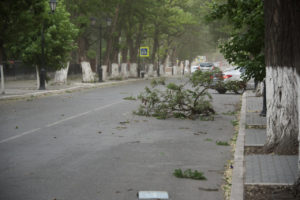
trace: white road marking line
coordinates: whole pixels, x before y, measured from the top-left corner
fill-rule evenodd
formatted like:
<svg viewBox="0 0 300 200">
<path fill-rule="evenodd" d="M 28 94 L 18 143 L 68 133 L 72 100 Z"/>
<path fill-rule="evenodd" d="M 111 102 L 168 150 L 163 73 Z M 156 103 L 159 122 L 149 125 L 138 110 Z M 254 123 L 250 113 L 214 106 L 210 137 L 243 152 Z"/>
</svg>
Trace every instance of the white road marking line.
<svg viewBox="0 0 300 200">
<path fill-rule="evenodd" d="M 89 114 L 91 111 L 89 111 L 87 112 L 81 113 L 67 118 L 60 120 L 51 124 L 46 125 L 45 127 L 47 127 L 47 128 L 61 123 L 66 121 L 70 121 L 69 120 L 77 118 L 81 116 Z"/>
<path fill-rule="evenodd" d="M 94 109 L 94 111 L 98 111 L 104 109 L 113 105 L 118 104 L 126 101 L 122 100 L 114 103 L 113 103 L 103 106 L 99 107 Z"/>
<path fill-rule="evenodd" d="M 0 140 L 0 144 L 13 140 L 23 136 L 37 131 L 41 129 L 42 128 L 38 128 L 36 129 L 32 129 L 34 130 L 27 131 L 18 135 L 10 137 L 1 141 Z"/>
<path fill-rule="evenodd" d="M 130 114 L 130 112 L 126 112 L 121 115 L 126 116 Z"/>
<path fill-rule="evenodd" d="M 98 111 L 120 103 L 125 102 L 123 99 L 122 101 L 120 101 L 103 106 L 99 107 L 89 111 L 77 114 L 72 116 L 58 121 L 47 125 L 44 127 L 42 128 L 48 128 L 61 123 L 74 119 L 80 117 L 84 115 L 86 115 L 92 112 Z M 0 144 L 16 139 L 31 133 L 33 133 L 37 131 L 43 129 L 41 128 L 37 128 L 32 130 L 31 130 L 8 138 L 0 141 Z"/>
</svg>

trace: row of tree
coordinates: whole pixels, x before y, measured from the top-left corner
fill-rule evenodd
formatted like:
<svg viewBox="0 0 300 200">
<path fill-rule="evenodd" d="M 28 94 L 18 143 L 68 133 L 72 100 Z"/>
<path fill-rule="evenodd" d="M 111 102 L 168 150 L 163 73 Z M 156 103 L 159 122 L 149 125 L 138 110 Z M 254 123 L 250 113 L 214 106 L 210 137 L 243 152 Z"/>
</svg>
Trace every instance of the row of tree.
<svg viewBox="0 0 300 200">
<path fill-rule="evenodd" d="M 4 63 L 8 60 L 21 60 L 34 66 L 40 66 L 44 61 L 48 69 L 58 69 L 64 66 L 67 61 L 78 63 L 85 61 L 94 63 L 99 62 L 98 58 L 100 53 L 105 56 L 102 63 L 108 66 L 112 63 L 117 63 L 120 57 L 122 63 L 136 63 L 138 59 L 138 50 L 142 44 L 150 47 L 150 56 L 146 61 L 155 64 L 159 61 L 164 62 L 169 56 L 174 64 L 178 60 L 191 60 L 198 55 L 216 51 L 217 43 L 215 39 L 221 35 L 227 37 L 220 29 L 222 22 L 217 22 L 207 25 L 204 19 L 209 5 L 207 0 L 88 0 L 58 0 L 56 12 L 51 15 L 48 0 L 19 0 L 15 1 L 5 0 L 0 2 L 0 63 Z M 45 58 L 43 61 L 41 55 L 42 32 L 44 32 Z M 98 44 L 101 38 L 104 43 L 104 48 L 100 49 Z M 109 17 L 113 23 L 109 26 L 104 23 Z M 100 24 L 103 32 L 102 39 L 99 35 Z M 94 26 L 92 20 L 97 21 Z"/>
<path fill-rule="evenodd" d="M 220 46 L 224 57 L 230 62 L 242 67 L 246 70 L 246 77 L 255 79 L 261 81 L 266 78 L 267 90 L 267 107 L 268 111 L 267 118 L 267 131 L 268 139 L 266 146 L 268 151 L 283 154 L 289 154 L 298 152 L 298 136 L 299 130 L 298 111 L 299 85 L 297 88 L 297 76 L 299 79 L 299 59 L 300 55 L 299 46 L 300 29 L 299 18 L 299 1 L 295 0 L 281 1 L 263 0 L 251 0 L 247 1 L 239 0 L 228 0 L 221 3 L 212 3 L 211 11 L 207 17 L 210 20 L 226 19 L 233 27 L 230 38 L 222 42 Z"/>
<path fill-rule="evenodd" d="M 247 77 L 262 80 L 265 78 L 266 85 L 267 109 L 267 141 L 265 145 L 267 151 L 279 154 L 299 154 L 300 149 L 299 145 L 300 139 L 299 129 L 300 119 L 299 115 L 300 109 L 300 9 L 300 0 L 294 0 L 228 0 L 221 3 L 213 3 L 211 12 L 208 16 L 209 20 L 226 19 L 233 25 L 233 29 L 230 39 L 225 41 L 221 46 L 221 50 L 224 55 L 229 61 L 245 68 Z M 298 194 L 300 191 L 300 175 L 295 183 Z"/>
</svg>

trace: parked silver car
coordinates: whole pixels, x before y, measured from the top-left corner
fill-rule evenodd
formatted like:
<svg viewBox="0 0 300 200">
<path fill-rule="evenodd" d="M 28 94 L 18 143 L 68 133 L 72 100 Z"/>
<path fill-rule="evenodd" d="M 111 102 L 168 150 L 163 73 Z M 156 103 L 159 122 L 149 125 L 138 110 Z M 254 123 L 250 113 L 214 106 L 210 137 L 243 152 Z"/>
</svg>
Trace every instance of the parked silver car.
<svg viewBox="0 0 300 200">
<path fill-rule="evenodd" d="M 243 81 L 242 77 L 241 79 L 243 73 L 246 71 L 242 68 L 238 68 L 240 69 L 233 68 L 235 69 L 231 69 L 223 72 L 223 79 L 225 82 L 230 81 Z"/>
<path fill-rule="evenodd" d="M 193 73 L 198 70 L 200 70 L 200 67 L 196 65 L 197 66 L 191 66 L 191 73 Z"/>
<path fill-rule="evenodd" d="M 200 70 L 205 71 L 211 71 L 215 69 L 215 67 L 213 63 L 205 62 L 207 63 L 200 63 L 199 67 L 200 65 Z"/>
</svg>

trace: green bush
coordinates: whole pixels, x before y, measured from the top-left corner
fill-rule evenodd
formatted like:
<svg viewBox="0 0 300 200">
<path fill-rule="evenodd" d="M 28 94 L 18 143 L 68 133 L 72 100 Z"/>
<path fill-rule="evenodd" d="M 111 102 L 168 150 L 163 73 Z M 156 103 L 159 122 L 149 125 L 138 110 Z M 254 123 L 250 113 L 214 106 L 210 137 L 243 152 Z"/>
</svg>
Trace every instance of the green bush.
<svg viewBox="0 0 300 200">
<path fill-rule="evenodd" d="M 206 180 L 208 179 L 204 176 L 203 172 L 198 172 L 197 170 L 193 171 L 190 169 L 185 170 L 184 172 L 180 169 L 175 169 L 173 173 L 174 176 L 178 178 L 186 178 L 198 180 Z"/>
</svg>

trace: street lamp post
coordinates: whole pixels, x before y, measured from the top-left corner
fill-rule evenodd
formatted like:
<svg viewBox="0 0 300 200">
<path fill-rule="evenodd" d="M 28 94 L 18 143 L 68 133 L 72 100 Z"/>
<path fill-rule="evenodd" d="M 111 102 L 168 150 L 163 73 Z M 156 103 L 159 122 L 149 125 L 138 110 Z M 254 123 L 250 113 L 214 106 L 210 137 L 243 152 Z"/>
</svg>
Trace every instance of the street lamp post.
<svg viewBox="0 0 300 200">
<path fill-rule="evenodd" d="M 98 82 L 102 82 L 103 81 L 102 72 L 102 25 L 100 22 L 99 31 L 99 61 L 97 69 L 98 75 Z"/>
<path fill-rule="evenodd" d="M 43 21 L 41 36 L 41 47 L 42 59 L 41 66 L 39 74 L 40 74 L 40 83 L 39 90 L 43 90 L 47 89 L 45 87 L 46 74 L 45 65 L 45 57 L 44 48 L 45 44 L 44 33 L 45 26 Z M 51 9 L 51 13 L 54 13 L 55 9 L 56 9 L 57 1 L 55 0 L 50 0 L 49 3 Z"/>
<path fill-rule="evenodd" d="M 264 79 L 264 83 L 263 81 L 264 85 L 263 92 L 263 108 L 260 114 L 260 116 L 265 117 L 267 113 L 266 100 L 266 83 Z"/>
<path fill-rule="evenodd" d="M 157 53 L 158 57 L 158 61 L 157 72 L 157 76 L 160 77 L 160 66 L 159 53 L 159 42 L 157 48 L 158 49 Z"/>
<path fill-rule="evenodd" d="M 138 78 L 140 78 L 140 46 L 139 44 L 138 55 L 138 65 L 137 70 Z"/>
</svg>

